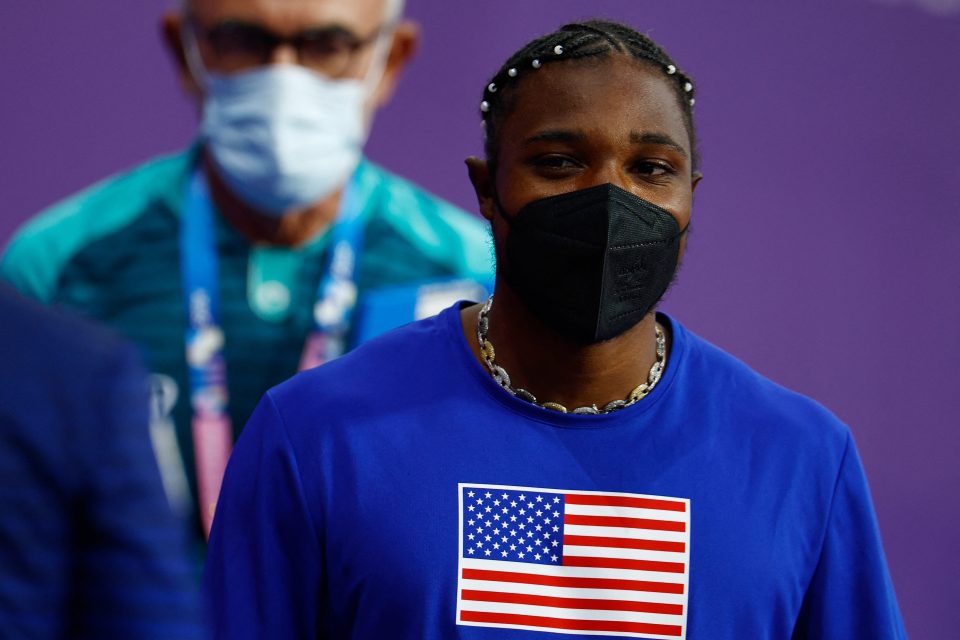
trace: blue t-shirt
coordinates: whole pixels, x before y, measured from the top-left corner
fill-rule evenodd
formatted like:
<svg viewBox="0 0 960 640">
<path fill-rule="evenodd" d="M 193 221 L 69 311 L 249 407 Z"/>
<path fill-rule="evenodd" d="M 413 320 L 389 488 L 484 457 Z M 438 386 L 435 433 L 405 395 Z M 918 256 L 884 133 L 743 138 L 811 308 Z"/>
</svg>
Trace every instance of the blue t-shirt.
<svg viewBox="0 0 960 640">
<path fill-rule="evenodd" d="M 665 375 L 649 396 L 629 408 L 603 416 L 565 415 L 542 409 L 506 394 L 475 360 L 463 336 L 458 306 L 435 317 L 403 327 L 332 363 L 297 376 L 267 393 L 242 434 L 229 464 L 211 538 L 204 586 L 218 638 L 559 639 L 574 636 L 720 639 L 805 638 L 881 639 L 906 637 L 884 558 L 864 473 L 848 429 L 819 404 L 772 383 L 663 315 L 674 339 Z"/>
</svg>

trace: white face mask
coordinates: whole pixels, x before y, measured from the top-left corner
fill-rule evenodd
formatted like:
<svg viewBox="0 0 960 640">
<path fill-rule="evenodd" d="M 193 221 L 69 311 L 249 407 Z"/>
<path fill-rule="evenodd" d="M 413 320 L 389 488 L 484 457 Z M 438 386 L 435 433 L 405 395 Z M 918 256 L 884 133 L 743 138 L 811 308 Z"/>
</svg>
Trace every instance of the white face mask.
<svg viewBox="0 0 960 640">
<path fill-rule="evenodd" d="M 276 217 L 322 200 L 332 194 L 346 182 L 359 164 L 368 129 L 364 111 L 366 100 L 382 76 L 386 51 L 383 39 L 377 43 L 372 66 L 364 79 L 331 79 L 299 65 L 287 64 L 269 65 L 230 75 L 211 73 L 203 70 L 194 38 L 187 36 L 187 56 L 193 74 L 205 91 L 201 129 L 203 139 L 220 176 L 236 196 L 262 213 Z"/>
<path fill-rule="evenodd" d="M 357 167 L 367 135 L 364 119 L 364 105 L 367 95 L 365 82 L 353 79 L 331 80 L 299 65 L 271 65 L 232 75 L 207 74 L 201 132 L 219 174 L 235 195 L 264 214 L 280 216 L 292 209 L 306 206 L 324 199 L 343 185 Z"/>
</svg>

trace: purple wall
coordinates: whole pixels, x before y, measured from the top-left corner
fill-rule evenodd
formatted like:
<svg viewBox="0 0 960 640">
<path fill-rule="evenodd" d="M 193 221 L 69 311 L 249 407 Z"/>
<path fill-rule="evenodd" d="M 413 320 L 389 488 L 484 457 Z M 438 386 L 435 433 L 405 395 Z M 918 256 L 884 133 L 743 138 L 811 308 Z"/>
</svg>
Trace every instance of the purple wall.
<svg viewBox="0 0 960 640">
<path fill-rule="evenodd" d="M 960 510 L 955 492 L 960 486 L 960 159 L 960 1 L 951 0 L 825 0 L 767 3 L 749 1 L 656 3 L 633 0 L 582 2 L 567 0 L 409 0 L 409 13 L 424 25 L 424 48 L 392 104 L 379 116 L 369 150 L 372 157 L 469 209 L 474 205 L 461 159 L 481 149 L 476 104 L 487 77 L 522 42 L 567 20 L 598 15 L 626 20 L 659 40 L 698 81 L 697 107 L 705 174 L 694 205 L 694 234 L 681 280 L 665 306 L 688 325 L 783 384 L 817 398 L 853 427 L 870 477 L 892 571 L 908 627 L 914 638 L 953 638 L 960 623 Z M 110 173 L 189 142 L 194 123 L 193 107 L 182 97 L 160 44 L 157 25 L 166 0 L 50 0 L 43 2 L 2 2 L 0 17 L 3 96 L 0 102 L 1 243 L 37 209 Z"/>
</svg>

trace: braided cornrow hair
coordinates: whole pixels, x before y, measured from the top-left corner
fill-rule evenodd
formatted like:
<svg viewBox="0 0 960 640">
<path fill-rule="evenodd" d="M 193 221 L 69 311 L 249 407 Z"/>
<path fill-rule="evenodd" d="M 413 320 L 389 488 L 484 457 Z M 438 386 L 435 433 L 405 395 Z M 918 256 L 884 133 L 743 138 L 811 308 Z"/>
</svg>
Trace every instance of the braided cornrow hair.
<svg viewBox="0 0 960 640">
<path fill-rule="evenodd" d="M 692 79 L 680 70 L 667 53 L 648 37 L 621 23 L 602 20 L 590 20 L 565 25 L 556 31 L 530 42 L 511 56 L 491 79 L 484 90 L 480 108 L 485 134 L 485 154 L 491 166 L 495 165 L 499 150 L 497 128 L 512 108 L 512 94 L 526 75 L 534 73 L 544 65 L 557 61 L 609 56 L 614 53 L 630 56 L 660 69 L 673 85 L 683 115 L 693 154 L 693 169 L 697 168 L 699 161 L 696 149 L 695 130 L 693 119 L 694 87 Z"/>
</svg>

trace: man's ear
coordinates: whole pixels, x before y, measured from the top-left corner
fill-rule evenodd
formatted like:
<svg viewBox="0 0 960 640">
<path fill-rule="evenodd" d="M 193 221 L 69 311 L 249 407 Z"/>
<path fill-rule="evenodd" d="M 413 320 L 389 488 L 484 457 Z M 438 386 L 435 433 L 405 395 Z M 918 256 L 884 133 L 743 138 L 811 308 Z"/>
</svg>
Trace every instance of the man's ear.
<svg viewBox="0 0 960 640">
<path fill-rule="evenodd" d="M 699 171 L 694 171 L 692 174 L 691 187 L 691 191 L 694 192 L 702 179 L 704 175 Z"/>
<path fill-rule="evenodd" d="M 496 195 L 489 164 L 484 160 L 471 156 L 465 160 L 469 177 L 474 189 L 477 199 L 480 212 L 484 218 L 492 223 L 494 216 L 496 204 Z"/>
<path fill-rule="evenodd" d="M 409 20 L 404 20 L 397 24 L 393 29 L 391 44 L 384 65 L 384 70 L 373 97 L 372 106 L 379 107 L 388 102 L 394 93 L 397 83 L 403 71 L 418 49 L 420 41 L 420 30 L 417 24 Z"/>
<path fill-rule="evenodd" d="M 199 97 L 201 93 L 199 85 L 191 72 L 187 61 L 185 45 L 183 41 L 183 15 L 176 11 L 169 11 L 163 15 L 161 25 L 162 38 L 174 61 L 176 69 L 181 85 L 190 95 Z"/>
</svg>

